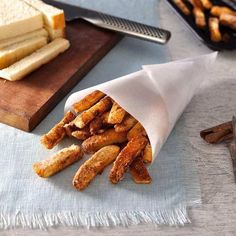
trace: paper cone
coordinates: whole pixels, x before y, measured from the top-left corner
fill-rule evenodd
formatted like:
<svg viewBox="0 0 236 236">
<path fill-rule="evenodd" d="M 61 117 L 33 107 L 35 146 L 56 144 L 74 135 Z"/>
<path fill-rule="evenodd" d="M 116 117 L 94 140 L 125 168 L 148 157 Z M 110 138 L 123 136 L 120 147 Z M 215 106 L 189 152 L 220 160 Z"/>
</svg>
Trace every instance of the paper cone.
<svg viewBox="0 0 236 236">
<path fill-rule="evenodd" d="M 210 54 L 195 58 L 171 62 L 163 64 L 143 66 L 143 70 L 127 75 L 105 83 L 97 85 L 75 93 L 70 96 L 67 101 L 65 107 L 65 112 L 71 109 L 73 104 L 81 99 L 88 94 L 95 90 L 100 90 L 118 102 L 122 107 L 139 121 L 145 128 L 151 143 L 153 155 L 153 161 L 157 156 L 157 155 L 173 128 L 176 122 L 190 101 L 205 78 L 207 78 L 208 72 L 216 59 L 217 53 Z"/>
</svg>

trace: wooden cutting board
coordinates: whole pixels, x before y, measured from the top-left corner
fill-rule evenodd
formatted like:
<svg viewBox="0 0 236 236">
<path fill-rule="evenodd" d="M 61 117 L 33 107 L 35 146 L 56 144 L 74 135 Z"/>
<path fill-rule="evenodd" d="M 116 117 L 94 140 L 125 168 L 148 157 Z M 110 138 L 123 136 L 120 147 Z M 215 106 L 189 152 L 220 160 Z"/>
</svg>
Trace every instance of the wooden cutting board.
<svg viewBox="0 0 236 236">
<path fill-rule="evenodd" d="M 1 122 L 25 131 L 30 131 L 38 125 L 39 123 L 55 106 L 89 71 L 120 39 L 121 37 L 117 34 L 99 29 L 90 24 L 81 20 L 77 20 L 67 24 L 67 37 L 70 41 L 71 45 L 70 49 L 65 52 L 49 63 L 45 65 L 22 80 L 14 82 L 7 81 L 0 79 L 0 122 Z"/>
</svg>

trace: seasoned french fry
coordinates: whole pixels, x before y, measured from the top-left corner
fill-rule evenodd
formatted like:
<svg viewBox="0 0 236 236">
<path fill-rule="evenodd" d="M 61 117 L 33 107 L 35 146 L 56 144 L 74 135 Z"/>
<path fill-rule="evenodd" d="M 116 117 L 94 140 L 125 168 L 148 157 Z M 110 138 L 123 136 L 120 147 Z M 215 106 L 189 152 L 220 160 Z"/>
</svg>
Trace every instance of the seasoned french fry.
<svg viewBox="0 0 236 236">
<path fill-rule="evenodd" d="M 182 0 L 172 0 L 179 9 L 186 15 L 190 15 L 191 13 L 187 6 L 186 5 Z"/>
<path fill-rule="evenodd" d="M 103 124 L 103 120 L 101 116 L 97 116 L 99 117 L 96 117 L 91 121 L 89 125 L 89 129 L 91 134 L 95 134 L 102 128 Z"/>
<path fill-rule="evenodd" d="M 137 120 L 135 118 L 128 114 L 120 124 L 117 124 L 113 127 L 115 127 L 115 131 L 118 132 L 122 132 L 129 131 L 137 122 Z"/>
<path fill-rule="evenodd" d="M 88 131 L 90 130 L 84 129 L 80 129 L 82 130 L 77 130 L 71 133 L 73 134 L 71 134 L 72 136 L 73 137 L 79 140 L 85 140 L 91 136 L 90 132 Z"/>
<path fill-rule="evenodd" d="M 219 19 L 215 17 L 210 17 L 209 19 L 209 23 L 210 37 L 213 42 L 220 42 L 222 40 L 222 36 L 220 32 L 219 25 Z"/>
<path fill-rule="evenodd" d="M 110 112 L 106 112 L 101 115 L 103 125 L 110 125 L 108 124 L 108 120 L 109 114 Z"/>
<path fill-rule="evenodd" d="M 121 151 L 116 159 L 110 172 L 109 177 L 110 181 L 114 184 L 118 183 L 123 177 L 125 172 L 126 172 L 130 165 L 135 159 L 140 154 L 147 144 L 148 142 L 147 138 L 143 136 L 139 136 L 130 140 L 125 148 Z"/>
<path fill-rule="evenodd" d="M 79 129 L 73 124 L 73 121 L 68 124 L 65 124 L 64 127 L 65 131 L 67 136 L 72 137 L 72 132 L 76 131 L 77 130 Z"/>
<path fill-rule="evenodd" d="M 110 145 L 102 148 L 98 151 L 89 159 L 82 165 L 80 167 L 75 175 L 73 179 L 73 185 L 76 189 L 81 190 L 85 189 L 89 184 L 96 176 L 96 175 L 101 173 L 104 169 L 108 165 L 113 162 L 119 153 L 120 149 L 119 147 L 114 145 Z"/>
<path fill-rule="evenodd" d="M 151 183 L 152 180 L 145 165 L 144 164 L 141 156 L 138 156 L 131 164 L 129 168 L 129 170 L 133 179 L 135 183 L 140 184 L 147 184 Z"/>
<path fill-rule="evenodd" d="M 152 162 L 152 149 L 150 144 L 147 144 L 143 152 L 143 159 L 144 163 L 148 163 L 148 164 Z"/>
<path fill-rule="evenodd" d="M 87 110 L 83 112 L 75 118 L 74 123 L 78 128 L 82 128 L 85 126 L 97 116 L 101 115 L 103 113 L 108 110 L 112 106 L 112 102 L 110 98 L 110 97 L 105 96 L 107 97 L 103 98 L 97 103 Z"/>
<path fill-rule="evenodd" d="M 42 136 L 40 142 L 41 140 L 42 145 L 44 145 L 47 149 L 51 149 L 59 143 L 64 137 L 66 133 L 65 128 L 64 130 L 64 125 L 70 123 L 73 119 L 74 121 L 75 116 L 71 111 L 67 112 L 61 121 L 57 124 L 46 134 Z"/>
<path fill-rule="evenodd" d="M 126 141 L 127 139 L 127 132 L 116 132 L 113 128 L 105 131 L 104 133 L 92 136 L 87 139 L 82 143 L 82 147 L 85 153 L 91 153 L 95 152 L 103 147 L 108 145 L 122 143 Z"/>
<path fill-rule="evenodd" d="M 235 30 L 236 30 L 236 15 L 228 13 L 222 13 L 220 16 L 220 24 L 225 25 L 223 26 L 227 26 Z"/>
<path fill-rule="evenodd" d="M 94 105 L 96 103 L 102 98 L 106 95 L 100 91 L 96 90 L 95 91 L 86 96 L 81 100 L 73 105 L 74 111 L 78 113 L 84 111 L 88 109 Z"/>
<path fill-rule="evenodd" d="M 202 9 L 203 11 L 203 6 L 201 2 L 201 0 L 189 0 L 189 1 L 193 7 L 194 9 L 196 7 Z"/>
<path fill-rule="evenodd" d="M 195 24 L 196 24 L 198 28 L 204 29 L 206 26 L 205 14 L 204 13 L 200 8 L 196 7 L 193 9 L 193 13 L 195 18 Z"/>
<path fill-rule="evenodd" d="M 121 107 L 115 102 L 114 102 L 112 106 L 111 110 L 109 114 L 108 121 L 109 124 L 114 124 L 121 123 L 126 113 L 124 109 Z"/>
<path fill-rule="evenodd" d="M 53 175 L 58 172 L 77 161 L 83 157 L 83 153 L 81 148 L 79 146 L 75 145 L 71 145 L 70 147 L 62 149 L 57 153 L 51 157 L 47 159 L 40 162 L 34 163 L 33 168 L 37 175 L 41 177 L 46 178 Z"/>
<path fill-rule="evenodd" d="M 142 127 L 141 122 L 140 124 L 139 122 L 134 125 L 136 126 L 132 126 L 134 127 L 128 132 L 127 137 L 129 141 L 133 138 L 137 136 L 142 135 L 146 136 L 147 135 L 145 130 L 143 126 Z"/>
<path fill-rule="evenodd" d="M 213 6 L 211 9 L 210 13 L 212 13 L 210 14 L 217 17 L 221 17 L 219 16 L 223 13 L 230 13 L 234 14 L 234 11 L 227 7 L 217 6 Z"/>
<path fill-rule="evenodd" d="M 213 5 L 210 0 L 201 0 L 202 6 L 203 4 L 204 9 L 210 10 L 211 9 Z"/>
</svg>

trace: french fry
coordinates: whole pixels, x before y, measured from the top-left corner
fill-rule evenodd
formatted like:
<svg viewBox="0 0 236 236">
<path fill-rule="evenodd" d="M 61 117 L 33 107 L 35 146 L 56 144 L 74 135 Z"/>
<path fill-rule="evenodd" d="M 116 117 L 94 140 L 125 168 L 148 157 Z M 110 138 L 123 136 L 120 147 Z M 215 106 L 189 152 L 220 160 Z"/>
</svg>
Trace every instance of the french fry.
<svg viewBox="0 0 236 236">
<path fill-rule="evenodd" d="M 103 125 L 103 120 L 101 116 L 97 116 L 99 117 L 95 117 L 90 123 L 89 126 L 89 130 L 91 134 L 95 134 L 98 133 L 99 129 L 100 131 Z"/>
<path fill-rule="evenodd" d="M 75 116 L 71 111 L 67 112 L 61 121 L 57 124 L 46 134 L 42 136 L 40 140 L 43 146 L 44 145 L 47 149 L 51 149 L 59 143 L 64 137 L 66 133 L 65 128 L 64 130 L 64 125 L 70 123 L 73 119 L 74 121 Z"/>
<path fill-rule="evenodd" d="M 124 119 L 120 124 L 117 124 L 113 127 L 115 127 L 115 131 L 118 132 L 122 132 L 129 131 L 137 122 L 137 120 L 135 118 L 128 114 L 129 115 L 126 115 Z"/>
<path fill-rule="evenodd" d="M 227 26 L 233 29 L 234 30 L 236 30 L 236 15 L 228 13 L 222 13 L 220 16 L 220 24 L 226 26 Z"/>
<path fill-rule="evenodd" d="M 217 6 L 213 6 L 211 9 L 210 13 L 212 13 L 210 14 L 217 17 L 221 17 L 219 16 L 223 13 L 228 13 L 235 14 L 234 11 L 227 7 Z"/>
<path fill-rule="evenodd" d="M 110 172 L 109 177 L 110 181 L 114 184 L 118 183 L 123 177 L 130 165 L 135 159 L 140 154 L 147 144 L 148 142 L 147 138 L 143 136 L 139 136 L 130 140 L 125 148 L 123 148 L 116 159 Z"/>
<path fill-rule="evenodd" d="M 72 137 L 72 132 L 76 131 L 77 130 L 79 129 L 74 125 L 73 121 L 68 124 L 65 124 L 64 127 L 65 131 L 67 136 Z"/>
<path fill-rule="evenodd" d="M 145 130 L 143 126 L 142 127 L 141 123 L 137 122 L 139 123 L 137 123 L 133 126 L 131 130 L 130 129 L 127 135 L 127 137 L 129 141 L 133 138 L 140 135 L 146 136 L 147 135 Z"/>
<path fill-rule="evenodd" d="M 81 100 L 73 105 L 73 108 L 76 113 L 78 113 L 84 111 L 88 109 L 94 105 L 96 103 L 102 98 L 106 95 L 100 91 L 96 90 L 95 91 L 86 96 Z"/>
<path fill-rule="evenodd" d="M 106 125 L 104 126 L 109 125 L 108 121 L 109 113 L 111 112 L 106 112 L 101 115 L 103 125 Z"/>
<path fill-rule="evenodd" d="M 147 184 L 151 183 L 152 180 L 145 165 L 144 164 L 141 156 L 138 156 L 131 164 L 129 168 L 129 170 L 131 174 L 133 181 L 138 184 Z"/>
<path fill-rule="evenodd" d="M 193 7 L 194 9 L 196 7 L 202 9 L 203 11 L 203 6 L 201 2 L 201 0 L 189 0 L 189 1 Z"/>
<path fill-rule="evenodd" d="M 150 164 L 152 161 L 152 149 L 150 144 L 147 144 L 143 152 L 143 159 L 144 163 Z"/>
<path fill-rule="evenodd" d="M 116 132 L 113 128 L 105 131 L 104 133 L 92 136 L 85 140 L 82 144 L 83 151 L 86 153 L 93 153 L 105 146 L 113 144 L 116 144 L 125 142 L 127 139 L 127 132 Z"/>
<path fill-rule="evenodd" d="M 124 109 L 121 107 L 115 102 L 114 102 L 112 106 L 111 110 L 109 114 L 108 121 L 109 124 L 114 124 L 121 123 L 126 113 Z"/>
<path fill-rule="evenodd" d="M 72 132 L 71 136 L 79 140 L 85 140 L 91 136 L 91 135 L 88 129 L 80 129 L 82 130 L 77 130 L 73 132 Z"/>
<path fill-rule="evenodd" d="M 82 158 L 83 154 L 82 150 L 79 146 L 75 145 L 71 145 L 70 147 L 62 149 L 57 153 L 51 157 L 47 159 L 40 162 L 35 163 L 33 166 L 35 173 L 41 177 L 46 178 L 53 175 Z"/>
<path fill-rule="evenodd" d="M 219 19 L 215 17 L 210 17 L 209 20 L 209 28 L 211 41 L 215 42 L 219 42 L 222 41 L 222 36 L 220 32 L 219 25 Z"/>
<path fill-rule="evenodd" d="M 193 9 L 193 13 L 195 18 L 195 24 L 196 24 L 198 28 L 204 29 L 206 26 L 205 14 L 204 13 L 200 8 L 196 7 Z"/>
<path fill-rule="evenodd" d="M 185 3 L 181 0 L 173 0 L 173 1 L 178 8 L 186 15 L 187 15 L 187 16 L 191 14 L 190 10 L 188 8 Z"/>
<path fill-rule="evenodd" d="M 119 153 L 120 149 L 119 147 L 114 145 L 109 145 L 111 146 L 106 146 L 102 148 L 98 151 L 82 165 L 80 167 L 75 175 L 73 179 L 73 185 L 76 189 L 81 190 L 85 189 L 89 184 L 96 176 L 98 174 L 102 173 L 105 167 L 112 163 L 115 159 Z"/>
<path fill-rule="evenodd" d="M 213 5 L 210 0 L 201 0 L 202 6 L 203 4 L 204 9 L 209 10 L 211 9 Z"/>
<path fill-rule="evenodd" d="M 110 108 L 111 108 L 112 104 L 111 98 L 106 96 L 107 97 L 103 98 L 97 103 L 91 107 L 87 110 L 85 111 L 80 114 L 75 118 L 74 123 L 78 128 L 82 128 L 84 127 L 97 116 L 101 115 L 102 114 Z"/>
</svg>

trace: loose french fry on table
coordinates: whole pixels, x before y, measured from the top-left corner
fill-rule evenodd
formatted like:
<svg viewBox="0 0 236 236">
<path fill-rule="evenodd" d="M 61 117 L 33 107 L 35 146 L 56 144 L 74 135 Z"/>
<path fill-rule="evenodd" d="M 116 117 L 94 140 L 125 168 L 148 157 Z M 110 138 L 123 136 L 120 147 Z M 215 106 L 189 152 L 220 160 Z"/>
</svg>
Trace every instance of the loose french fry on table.
<svg viewBox="0 0 236 236">
<path fill-rule="evenodd" d="M 145 130 L 143 126 L 142 127 L 141 122 L 140 124 L 139 122 L 135 124 L 129 131 L 127 135 L 128 140 L 130 141 L 131 139 L 140 135 L 146 136 L 147 135 Z"/>
<path fill-rule="evenodd" d="M 173 0 L 173 1 L 178 8 L 186 15 L 190 15 L 191 13 L 187 6 L 186 5 L 182 0 Z"/>
<path fill-rule="evenodd" d="M 107 96 L 103 98 L 98 102 L 87 110 L 86 110 L 77 116 L 73 122 L 78 128 L 82 128 L 84 127 L 97 116 L 101 115 L 102 114 L 106 111 L 111 108 L 112 104 L 111 98 Z"/>
<path fill-rule="evenodd" d="M 143 158 L 140 156 L 138 156 L 131 164 L 129 168 L 129 170 L 133 179 L 135 183 L 140 184 L 147 184 L 151 183 L 152 180 L 150 176 L 146 167 L 143 162 Z"/>
<path fill-rule="evenodd" d="M 79 146 L 75 145 L 71 145 L 70 147 L 62 149 L 51 157 L 47 159 L 40 162 L 34 163 L 33 168 L 37 175 L 41 177 L 46 178 L 53 175 L 62 170 L 68 166 L 74 163 L 83 157 L 83 153 L 81 148 Z"/>
<path fill-rule="evenodd" d="M 106 95 L 100 91 L 96 90 L 95 91 L 86 96 L 81 100 L 73 105 L 73 107 L 74 111 L 78 113 L 84 111 L 88 109 L 94 105 L 96 103 L 102 98 Z"/>
<path fill-rule="evenodd" d="M 196 7 L 193 9 L 193 13 L 195 18 L 195 24 L 196 24 L 198 28 L 204 29 L 206 26 L 205 14 L 204 13 L 200 8 Z"/>
<path fill-rule="evenodd" d="M 217 17 L 221 17 L 219 16 L 223 13 L 230 13 L 234 14 L 234 11 L 227 7 L 217 6 L 213 6 L 211 9 L 210 13 L 212 13 L 210 14 Z"/>
<path fill-rule="evenodd" d="M 218 42 L 222 41 L 222 37 L 219 27 L 219 19 L 215 17 L 210 17 L 209 20 L 209 25 L 210 37 L 213 42 Z"/>
<path fill-rule="evenodd" d="M 75 175 L 73 179 L 73 185 L 76 189 L 81 190 L 85 189 L 89 184 L 96 176 L 98 174 L 102 172 L 104 168 L 113 162 L 119 153 L 120 149 L 119 147 L 114 145 L 109 145 L 111 146 L 106 146 L 102 148 L 98 151 L 82 165 L 80 167 Z"/>
<path fill-rule="evenodd" d="M 152 149 L 150 144 L 147 144 L 143 152 L 143 159 L 144 163 L 150 164 L 152 161 Z"/>
<path fill-rule="evenodd" d="M 226 13 L 222 13 L 220 16 L 220 24 L 226 26 L 227 26 L 233 29 L 234 30 L 236 30 L 236 14 Z"/>
<path fill-rule="evenodd" d="M 124 117 L 126 113 L 124 109 L 121 107 L 115 102 L 114 102 L 112 106 L 111 110 L 108 117 L 108 123 L 111 124 L 117 124 L 122 122 Z"/>
<path fill-rule="evenodd" d="M 115 124 L 115 131 L 118 132 L 122 132 L 129 131 L 137 122 L 137 120 L 133 117 L 131 115 L 127 114 L 124 119 L 120 124 Z"/>
<path fill-rule="evenodd" d="M 213 5 L 210 0 L 201 0 L 202 6 L 203 4 L 204 9 L 209 10 L 211 9 Z"/>
<path fill-rule="evenodd" d="M 47 149 L 51 149 L 59 143 L 64 137 L 66 133 L 64 126 L 65 125 L 69 123 L 73 120 L 74 120 L 75 116 L 71 111 L 67 112 L 61 121 L 57 124 L 46 134 L 41 137 L 41 142 Z"/>
<path fill-rule="evenodd" d="M 109 176 L 110 181 L 114 184 L 118 183 L 123 177 L 130 165 L 135 159 L 140 154 L 147 144 L 148 142 L 147 138 L 143 136 L 139 136 L 130 140 L 125 148 L 123 148 L 117 157 L 113 165 L 111 170 Z"/>
<path fill-rule="evenodd" d="M 97 151 L 103 147 L 109 145 L 113 144 L 117 144 L 125 142 L 127 139 L 127 132 L 116 132 L 113 128 L 105 131 L 104 133 L 95 135 L 90 137 L 84 141 L 83 140 L 82 147 L 85 153 L 93 153 Z"/>
</svg>

